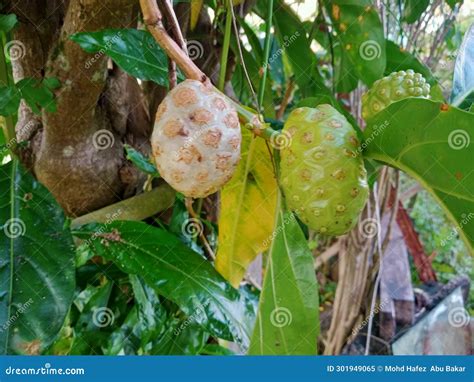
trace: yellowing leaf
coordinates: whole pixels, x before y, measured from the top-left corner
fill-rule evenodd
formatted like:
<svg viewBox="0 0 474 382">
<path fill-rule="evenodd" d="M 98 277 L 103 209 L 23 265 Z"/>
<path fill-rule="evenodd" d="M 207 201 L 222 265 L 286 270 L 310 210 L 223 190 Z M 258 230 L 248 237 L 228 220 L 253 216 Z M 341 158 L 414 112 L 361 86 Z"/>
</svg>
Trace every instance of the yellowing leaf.
<svg viewBox="0 0 474 382">
<path fill-rule="evenodd" d="M 223 189 L 221 193 L 221 215 L 219 221 L 219 227 L 218 248 L 215 265 L 217 270 L 236 288 L 243 278 L 248 266 L 258 254 L 268 249 L 271 242 L 275 218 L 275 213 L 277 201 L 277 186 L 270 157 L 264 140 L 252 137 L 251 132 L 243 131 L 242 159 L 237 170 L 232 179 Z"/>
<path fill-rule="evenodd" d="M 199 17 L 203 4 L 203 0 L 192 0 L 191 3 L 190 27 L 190 28 L 192 32 L 195 28 L 199 19 Z"/>
</svg>

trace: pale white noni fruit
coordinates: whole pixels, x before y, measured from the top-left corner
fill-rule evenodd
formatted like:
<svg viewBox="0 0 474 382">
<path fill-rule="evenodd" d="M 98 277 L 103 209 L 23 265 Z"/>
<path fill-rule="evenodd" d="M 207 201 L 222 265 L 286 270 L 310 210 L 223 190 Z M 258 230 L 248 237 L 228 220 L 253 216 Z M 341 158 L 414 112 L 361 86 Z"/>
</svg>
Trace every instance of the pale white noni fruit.
<svg viewBox="0 0 474 382">
<path fill-rule="evenodd" d="M 158 108 L 151 141 L 154 159 L 160 174 L 173 188 L 189 197 L 200 198 L 213 193 L 220 189 L 232 176 L 240 158 L 241 132 L 237 112 L 231 104 L 221 93 L 210 84 L 204 84 L 195 80 L 185 80 L 170 91 Z"/>
</svg>

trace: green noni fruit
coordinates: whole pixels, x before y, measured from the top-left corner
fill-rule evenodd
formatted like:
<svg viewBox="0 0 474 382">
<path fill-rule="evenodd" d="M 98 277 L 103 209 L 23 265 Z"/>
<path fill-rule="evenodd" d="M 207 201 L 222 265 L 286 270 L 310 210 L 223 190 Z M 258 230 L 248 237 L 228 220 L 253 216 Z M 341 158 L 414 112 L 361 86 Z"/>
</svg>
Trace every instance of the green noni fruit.
<svg viewBox="0 0 474 382">
<path fill-rule="evenodd" d="M 367 93 L 362 96 L 362 115 L 365 120 L 369 119 L 392 103 L 408 97 L 414 97 L 429 98 L 430 92 L 430 86 L 425 79 L 420 73 L 416 73 L 410 69 L 410 70 L 394 72 L 388 76 L 376 81 Z"/>
<path fill-rule="evenodd" d="M 325 104 L 312 108 L 304 107 L 296 109 L 290 114 L 284 126 L 282 134 L 287 137 L 287 144 L 281 148 L 281 183 L 288 205 L 308 227 L 320 233 L 331 235 L 341 235 L 349 231 L 356 224 L 358 217 L 366 202 L 368 194 L 367 175 L 360 152 L 360 148 L 355 131 L 346 118 L 330 105 Z"/>
</svg>

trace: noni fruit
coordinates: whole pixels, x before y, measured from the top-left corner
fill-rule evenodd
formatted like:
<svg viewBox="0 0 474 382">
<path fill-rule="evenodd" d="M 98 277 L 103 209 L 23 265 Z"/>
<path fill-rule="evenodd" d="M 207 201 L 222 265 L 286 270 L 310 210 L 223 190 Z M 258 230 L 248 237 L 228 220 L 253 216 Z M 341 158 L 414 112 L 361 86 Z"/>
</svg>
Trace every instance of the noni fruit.
<svg viewBox="0 0 474 382">
<path fill-rule="evenodd" d="M 281 183 L 289 208 L 293 210 L 304 223 L 317 232 L 329 235 L 341 235 L 349 231 L 356 224 L 359 215 L 365 204 L 368 195 L 367 174 L 364 166 L 358 139 L 355 131 L 346 118 L 330 105 L 325 104 L 312 108 L 304 107 L 296 109 L 289 115 L 282 132 L 286 137 L 287 144 L 281 148 Z"/>
<path fill-rule="evenodd" d="M 416 73 L 410 69 L 410 70 L 394 72 L 388 76 L 376 81 L 367 93 L 362 96 L 362 115 L 365 120 L 369 119 L 392 103 L 408 97 L 414 97 L 429 98 L 430 92 L 430 86 L 425 79 L 420 73 Z"/>
<path fill-rule="evenodd" d="M 154 160 L 161 176 L 175 189 L 186 196 L 197 198 L 204 197 L 217 191 L 231 178 L 240 158 L 241 131 L 237 112 L 228 100 L 210 84 L 204 84 L 195 80 L 185 80 L 170 91 L 158 108 L 151 141 Z"/>
</svg>

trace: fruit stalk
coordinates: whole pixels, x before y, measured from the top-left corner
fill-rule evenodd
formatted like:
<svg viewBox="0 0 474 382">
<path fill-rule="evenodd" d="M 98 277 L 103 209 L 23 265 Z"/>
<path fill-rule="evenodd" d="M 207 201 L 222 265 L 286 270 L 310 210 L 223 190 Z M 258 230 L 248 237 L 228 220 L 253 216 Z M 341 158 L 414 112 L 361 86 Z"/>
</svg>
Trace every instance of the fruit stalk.
<svg viewBox="0 0 474 382">
<path fill-rule="evenodd" d="M 140 0 L 140 5 L 142 10 L 144 22 L 150 32 L 156 41 L 165 52 L 178 66 L 183 72 L 186 78 L 196 80 L 205 83 L 210 81 L 206 74 L 199 69 L 180 47 L 168 34 L 163 25 L 161 12 L 155 0 Z M 268 140 L 273 136 L 276 132 L 263 123 L 261 117 L 244 108 L 242 105 L 228 98 L 238 112 L 240 116 L 244 121 L 244 126 L 256 135 Z"/>
</svg>

